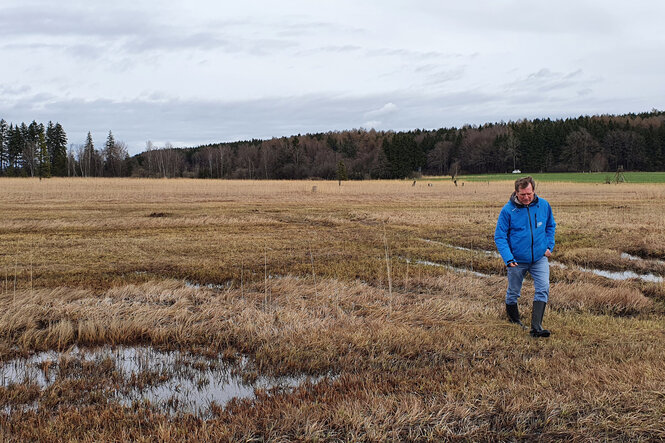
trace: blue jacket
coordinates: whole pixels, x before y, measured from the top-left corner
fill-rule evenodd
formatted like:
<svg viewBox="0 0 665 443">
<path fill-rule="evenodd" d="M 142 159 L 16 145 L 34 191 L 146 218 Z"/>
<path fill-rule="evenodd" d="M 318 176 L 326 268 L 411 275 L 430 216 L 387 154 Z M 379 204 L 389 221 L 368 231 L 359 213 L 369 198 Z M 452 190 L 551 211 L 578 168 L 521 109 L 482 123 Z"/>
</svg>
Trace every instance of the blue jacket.
<svg viewBox="0 0 665 443">
<path fill-rule="evenodd" d="M 497 222 L 494 238 L 495 243 L 500 254 L 506 264 L 513 261 L 520 263 L 534 263 L 544 256 L 547 249 L 553 251 L 555 243 L 555 231 L 556 225 L 551 208 L 548 202 L 536 195 L 531 203 L 527 206 L 521 204 L 513 192 L 510 199 L 502 209 Z"/>
</svg>

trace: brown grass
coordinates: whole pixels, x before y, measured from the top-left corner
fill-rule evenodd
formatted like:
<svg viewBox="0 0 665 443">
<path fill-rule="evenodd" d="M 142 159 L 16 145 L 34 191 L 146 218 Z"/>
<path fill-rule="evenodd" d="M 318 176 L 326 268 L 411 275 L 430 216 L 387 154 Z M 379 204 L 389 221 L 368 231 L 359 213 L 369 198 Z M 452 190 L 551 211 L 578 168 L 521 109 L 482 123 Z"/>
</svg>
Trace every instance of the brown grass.
<svg viewBox="0 0 665 443">
<path fill-rule="evenodd" d="M 478 250 L 491 250 L 495 220 L 510 191 L 509 185 L 472 183 L 457 188 L 446 182 L 412 187 L 410 182 L 316 182 L 317 193 L 311 193 L 312 182 L 269 182 L 170 180 L 0 180 L 0 317 L 0 355 L 4 361 L 41 350 L 100 345 L 141 344 L 230 357 L 249 356 L 255 373 L 335 375 L 291 392 L 257 392 L 257 398 L 233 401 L 205 421 L 190 415 L 171 417 L 147 405 L 121 406 L 104 394 L 117 379 L 110 361 L 88 366 L 76 361 L 56 365 L 83 376 L 61 378 L 45 391 L 26 383 L 0 389 L 0 406 L 39 403 L 39 409 L 0 414 L 0 436 L 5 440 L 76 441 L 365 440 L 499 440 L 568 439 L 653 440 L 664 439 L 662 357 L 665 353 L 663 322 L 663 285 L 636 281 L 616 282 L 573 269 L 552 268 L 552 291 L 544 325 L 554 332 L 549 340 L 535 340 L 505 320 L 503 264 L 492 255 L 442 246 L 427 239 Z M 538 191 L 552 203 L 559 226 L 555 259 L 568 265 L 664 274 L 659 263 L 622 259 L 621 251 L 663 260 L 665 189 L 655 185 L 598 186 L 543 183 Z M 414 263 L 419 259 L 494 274 L 487 278 Z M 523 319 L 528 324 L 533 286 L 527 280 L 520 303 Z M 219 286 L 192 286 L 185 281 Z M 385 252 L 389 251 L 390 280 Z"/>
</svg>

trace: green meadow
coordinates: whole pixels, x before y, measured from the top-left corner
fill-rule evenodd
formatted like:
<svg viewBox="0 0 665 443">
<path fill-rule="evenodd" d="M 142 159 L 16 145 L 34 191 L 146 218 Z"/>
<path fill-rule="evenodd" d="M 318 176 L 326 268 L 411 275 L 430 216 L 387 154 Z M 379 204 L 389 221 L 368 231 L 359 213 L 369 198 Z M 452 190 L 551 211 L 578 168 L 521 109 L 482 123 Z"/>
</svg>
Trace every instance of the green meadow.
<svg viewBox="0 0 665 443">
<path fill-rule="evenodd" d="M 514 174 L 510 173 L 500 174 L 462 175 L 457 177 L 458 182 L 499 181 L 511 181 L 524 176 L 531 175 L 536 181 L 551 182 L 594 183 L 599 183 L 604 184 L 608 182 L 615 183 L 617 176 L 616 172 L 573 173 L 530 173 L 526 171 L 519 174 Z M 665 183 L 665 172 L 623 172 L 623 180 L 627 183 Z M 428 178 L 428 180 L 451 180 L 451 177 L 437 177 L 435 178 Z"/>
</svg>

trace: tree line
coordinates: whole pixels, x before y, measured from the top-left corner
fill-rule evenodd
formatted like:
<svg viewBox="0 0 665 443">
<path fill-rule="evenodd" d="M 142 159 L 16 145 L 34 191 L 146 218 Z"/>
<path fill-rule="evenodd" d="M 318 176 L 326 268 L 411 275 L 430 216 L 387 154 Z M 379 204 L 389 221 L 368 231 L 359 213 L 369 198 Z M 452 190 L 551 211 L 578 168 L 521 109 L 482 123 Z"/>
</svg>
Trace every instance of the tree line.
<svg viewBox="0 0 665 443">
<path fill-rule="evenodd" d="M 85 144 L 67 146 L 67 135 L 60 123 L 49 121 L 47 125 L 34 121 L 30 123 L 8 124 L 4 119 L 0 119 L 0 175 L 12 177 L 34 177 L 47 178 L 53 176 L 77 176 L 86 177 L 105 176 L 118 177 L 131 175 L 132 162 L 128 154 L 126 146 L 123 142 L 116 142 L 111 131 L 102 150 L 95 149 L 91 134 L 88 133 Z"/>
<path fill-rule="evenodd" d="M 0 132 L 0 173 L 4 175 L 38 175 L 50 168 L 51 175 L 220 178 L 243 179 L 294 179 L 313 178 L 345 180 L 412 177 L 420 174 L 435 175 L 448 175 L 510 172 L 516 168 L 526 172 L 597 172 L 622 170 L 665 171 L 665 112 L 654 110 L 647 113 L 636 114 L 592 116 L 555 120 L 545 119 L 524 120 L 428 130 L 418 130 L 394 132 L 359 129 L 290 136 L 265 140 L 253 140 L 211 144 L 188 148 L 175 148 L 169 144 L 158 147 L 147 141 L 145 151 L 132 157 L 128 157 L 125 143 L 114 141 L 111 131 L 102 151 L 96 150 L 89 133 L 85 144 L 65 150 L 66 138 L 61 127 L 50 122 L 46 128 L 36 123 L 5 126 Z"/>
</svg>

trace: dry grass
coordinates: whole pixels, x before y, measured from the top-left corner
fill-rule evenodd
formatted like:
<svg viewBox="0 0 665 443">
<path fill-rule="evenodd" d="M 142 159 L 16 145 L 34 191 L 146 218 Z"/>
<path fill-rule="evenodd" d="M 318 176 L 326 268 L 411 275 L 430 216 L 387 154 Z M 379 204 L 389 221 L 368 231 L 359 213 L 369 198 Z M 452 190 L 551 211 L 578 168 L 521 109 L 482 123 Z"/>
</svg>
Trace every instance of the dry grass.
<svg viewBox="0 0 665 443">
<path fill-rule="evenodd" d="M 116 380 L 111 363 L 58 365 L 80 371 L 81 377 L 63 378 L 45 391 L 28 383 L 0 389 L 0 406 L 38 402 L 40 409 L 0 413 L 0 437 L 10 441 L 80 441 L 361 440 L 503 440 L 564 439 L 656 440 L 665 438 L 662 365 L 665 346 L 663 285 L 636 281 L 617 282 L 573 269 L 552 268 L 552 293 L 544 325 L 555 332 L 549 340 L 534 340 L 506 321 L 503 305 L 505 286 L 502 261 L 481 251 L 491 249 L 495 218 L 510 192 L 509 185 L 466 183 L 463 188 L 446 183 L 413 186 L 408 182 L 274 182 L 167 180 L 0 180 L 0 295 L 0 355 L 4 360 L 42 350 L 106 344 L 138 344 L 233 356 L 248 355 L 257 374 L 335 374 L 317 384 L 306 384 L 291 392 L 258 392 L 256 398 L 232 402 L 205 421 L 190 415 L 171 417 L 145 404 L 123 407 L 104 394 Z M 612 186 L 544 183 L 538 190 L 552 203 L 559 226 L 556 259 L 568 265 L 664 274 L 660 262 L 622 259 L 621 252 L 664 260 L 664 187 L 655 185 Z M 487 278 L 414 263 L 418 260 L 468 268 L 494 275 Z M 533 288 L 527 281 L 520 307 L 528 324 Z M 390 251 L 390 282 L 387 277 L 386 249 Z M 455 249 L 435 242 L 466 247 L 477 251 Z M 192 286 L 183 280 L 219 286 Z"/>
</svg>

